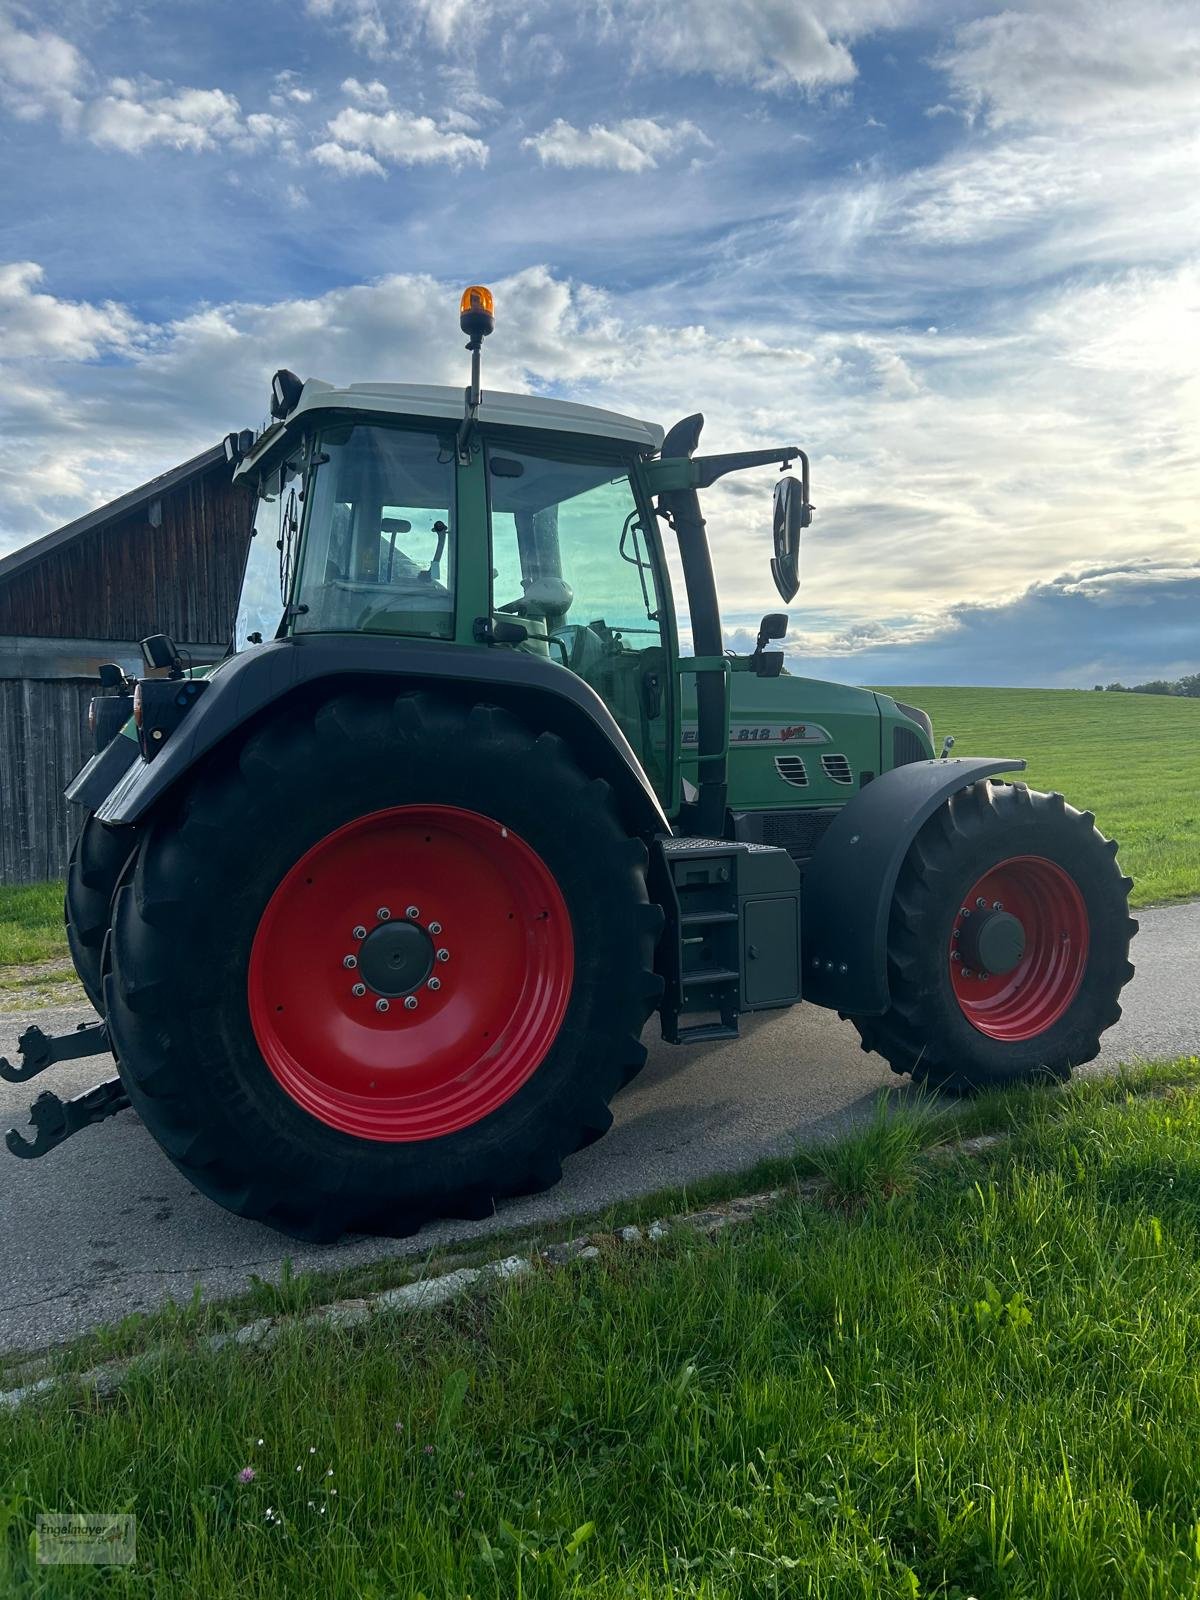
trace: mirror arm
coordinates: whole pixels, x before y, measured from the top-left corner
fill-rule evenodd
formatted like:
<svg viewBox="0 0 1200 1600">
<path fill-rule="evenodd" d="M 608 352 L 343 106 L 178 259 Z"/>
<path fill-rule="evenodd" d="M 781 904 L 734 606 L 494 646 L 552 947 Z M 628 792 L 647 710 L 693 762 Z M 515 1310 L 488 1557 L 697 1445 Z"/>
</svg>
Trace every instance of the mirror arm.
<svg viewBox="0 0 1200 1600">
<path fill-rule="evenodd" d="M 778 464 L 783 471 L 797 458 L 802 462 L 803 481 L 807 492 L 808 463 L 804 452 L 795 446 L 781 446 L 763 450 L 745 451 L 692 459 L 692 482 L 696 488 L 706 488 L 726 474 L 759 466 Z"/>
</svg>

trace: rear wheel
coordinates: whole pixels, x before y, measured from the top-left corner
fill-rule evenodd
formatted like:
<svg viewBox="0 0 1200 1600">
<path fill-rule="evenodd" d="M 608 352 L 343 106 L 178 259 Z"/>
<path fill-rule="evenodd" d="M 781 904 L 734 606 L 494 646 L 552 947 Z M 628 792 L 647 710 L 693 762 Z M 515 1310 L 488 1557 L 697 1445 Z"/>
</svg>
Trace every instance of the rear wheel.
<svg viewBox="0 0 1200 1600">
<path fill-rule="evenodd" d="M 79 980 L 94 1008 L 104 1014 L 102 959 L 104 941 L 109 928 L 113 895 L 123 870 L 138 843 L 135 829 L 112 829 L 102 824 L 89 812 L 76 839 L 68 865 L 64 913 L 68 945 Z"/>
<path fill-rule="evenodd" d="M 345 696 L 285 713 L 246 740 L 235 758 L 200 778 L 175 811 L 150 828 L 131 883 L 117 894 L 108 989 L 110 1026 L 130 1098 L 171 1159 L 206 1193 L 228 1208 L 305 1237 L 332 1237 L 348 1229 L 407 1233 L 434 1215 L 485 1215 L 499 1198 L 552 1185 L 565 1156 L 600 1135 L 612 1121 L 607 1101 L 645 1059 L 638 1035 L 660 988 L 651 961 L 662 914 L 647 902 L 644 845 L 625 836 L 607 785 L 584 774 L 564 743 L 488 706 L 461 705 L 430 695 Z"/>
<path fill-rule="evenodd" d="M 984 781 L 956 795 L 924 825 L 908 854 L 895 891 L 889 927 L 888 969 L 891 1007 L 880 1017 L 852 1017 L 865 1049 L 882 1054 L 896 1071 L 937 1088 L 962 1091 L 1041 1077 L 1060 1081 L 1099 1053 L 1101 1034 L 1120 1018 L 1119 991 L 1133 974 L 1128 945 L 1138 926 L 1128 914 L 1129 879 L 1119 873 L 1115 844 L 1096 831 L 1093 817 L 1066 804 L 1062 796 Z"/>
</svg>

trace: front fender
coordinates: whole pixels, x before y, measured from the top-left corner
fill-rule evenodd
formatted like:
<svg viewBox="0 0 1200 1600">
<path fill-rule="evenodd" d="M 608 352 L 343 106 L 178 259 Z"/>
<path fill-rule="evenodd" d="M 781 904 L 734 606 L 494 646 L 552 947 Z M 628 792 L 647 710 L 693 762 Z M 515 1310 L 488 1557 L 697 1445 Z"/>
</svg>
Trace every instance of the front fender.
<svg viewBox="0 0 1200 1600">
<path fill-rule="evenodd" d="M 983 778 L 1026 768 L 1023 760 L 965 757 L 910 763 L 886 772 L 857 793 L 828 828 L 805 875 L 803 894 L 803 999 L 851 1014 L 880 1014 L 888 1009 L 887 937 L 893 893 L 905 856 L 922 825 L 951 795 Z"/>
<path fill-rule="evenodd" d="M 312 635 L 274 641 L 229 659 L 210 677 L 208 689 L 149 763 L 139 758 L 96 810 L 101 822 L 123 826 L 143 819 L 194 766 L 240 728 L 289 696 L 322 683 L 388 681 L 398 688 L 450 688 L 533 719 L 538 727 L 558 734 L 572 744 L 585 768 L 612 783 L 623 818 L 632 832 L 671 832 L 670 827 L 641 764 L 603 701 L 590 686 L 563 667 L 517 651 L 364 636 Z"/>
</svg>

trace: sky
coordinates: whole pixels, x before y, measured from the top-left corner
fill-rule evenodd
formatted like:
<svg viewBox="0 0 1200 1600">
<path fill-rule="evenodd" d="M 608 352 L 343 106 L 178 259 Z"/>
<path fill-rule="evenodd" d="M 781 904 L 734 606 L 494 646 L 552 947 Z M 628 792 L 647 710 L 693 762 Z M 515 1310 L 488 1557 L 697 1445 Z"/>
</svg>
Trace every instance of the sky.
<svg viewBox="0 0 1200 1600">
<path fill-rule="evenodd" d="M 1055 0 L 1005 7 L 926 0 L 161 0 L 42 0 L 35 6 L 0 3 L 0 554 L 27 542 L 241 428 L 262 424 L 276 367 L 335 381 L 466 381 L 456 297 L 465 283 L 488 282 L 497 294 L 498 329 L 485 348 L 485 385 L 579 398 L 663 423 L 702 410 L 705 451 L 797 442 L 811 455 L 815 504 L 787 646 L 793 668 L 853 682 L 1081 685 L 1177 676 L 1200 669 L 1200 17 L 1195 0 Z M 706 510 L 729 642 L 744 647 L 763 611 L 778 608 L 769 571 L 771 469 L 717 485 Z"/>
</svg>

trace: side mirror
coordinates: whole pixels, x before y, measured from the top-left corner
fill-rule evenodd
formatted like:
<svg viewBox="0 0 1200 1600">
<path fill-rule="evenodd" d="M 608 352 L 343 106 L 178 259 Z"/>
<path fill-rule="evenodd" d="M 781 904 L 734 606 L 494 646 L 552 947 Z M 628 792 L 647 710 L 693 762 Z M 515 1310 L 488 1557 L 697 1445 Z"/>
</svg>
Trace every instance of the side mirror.
<svg viewBox="0 0 1200 1600">
<path fill-rule="evenodd" d="M 169 637 L 163 634 L 156 634 L 143 639 L 140 643 L 141 652 L 148 669 L 170 669 L 175 675 L 179 675 L 181 668 L 177 647 Z"/>
<path fill-rule="evenodd" d="M 765 615 L 762 619 L 751 661 L 756 675 L 760 677 L 775 677 L 781 674 L 784 658 L 782 652 L 765 652 L 765 646 L 770 641 L 785 637 L 789 620 L 785 613 L 771 613 Z"/>
<path fill-rule="evenodd" d="M 793 599 L 799 587 L 799 569 L 801 530 L 811 522 L 812 510 L 801 482 L 792 475 L 780 477 L 775 486 L 773 508 L 773 528 L 774 556 L 771 563 L 771 571 L 778 591 L 785 604 Z"/>
</svg>

